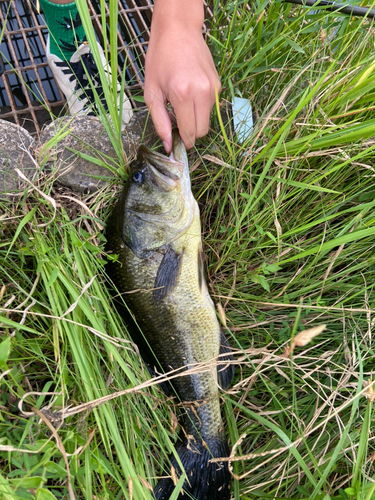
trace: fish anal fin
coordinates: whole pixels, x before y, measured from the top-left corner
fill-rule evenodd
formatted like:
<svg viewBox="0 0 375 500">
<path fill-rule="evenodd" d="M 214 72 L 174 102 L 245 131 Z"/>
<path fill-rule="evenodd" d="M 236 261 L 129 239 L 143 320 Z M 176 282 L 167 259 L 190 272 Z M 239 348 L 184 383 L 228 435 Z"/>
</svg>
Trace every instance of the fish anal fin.
<svg viewBox="0 0 375 500">
<path fill-rule="evenodd" d="M 182 260 L 183 252 L 177 254 L 169 245 L 166 249 L 162 262 L 160 264 L 155 281 L 154 286 L 153 297 L 157 300 L 161 300 L 167 296 L 172 291 L 176 285 L 178 277 L 180 272 Z"/>
<path fill-rule="evenodd" d="M 229 345 L 225 335 L 221 329 L 219 357 L 217 369 L 218 377 L 218 383 L 222 389 L 227 390 L 231 385 L 234 375 L 234 365 L 227 362 L 233 362 L 233 356 Z"/>
<path fill-rule="evenodd" d="M 141 355 L 143 358 L 146 364 L 148 370 L 152 378 L 154 378 L 159 377 L 162 373 L 157 372 L 156 367 L 152 367 L 151 363 L 146 362 L 145 359 L 144 352 L 143 354 L 140 350 Z M 172 388 L 171 384 L 168 380 L 164 382 L 160 382 L 159 385 L 164 392 L 167 396 L 171 396 L 174 394 Z"/>
</svg>

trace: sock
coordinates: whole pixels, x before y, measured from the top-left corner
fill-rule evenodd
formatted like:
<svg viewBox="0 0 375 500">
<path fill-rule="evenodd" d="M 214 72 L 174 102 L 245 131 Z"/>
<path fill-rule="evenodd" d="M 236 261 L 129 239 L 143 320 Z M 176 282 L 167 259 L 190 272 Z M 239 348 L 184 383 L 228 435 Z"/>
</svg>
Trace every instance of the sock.
<svg viewBox="0 0 375 500">
<path fill-rule="evenodd" d="M 47 0 L 40 0 L 46 22 L 50 35 L 50 52 L 55 55 L 61 58 L 69 61 L 71 57 L 78 47 L 86 38 L 80 17 L 75 3 L 62 5 L 52 3 Z"/>
</svg>

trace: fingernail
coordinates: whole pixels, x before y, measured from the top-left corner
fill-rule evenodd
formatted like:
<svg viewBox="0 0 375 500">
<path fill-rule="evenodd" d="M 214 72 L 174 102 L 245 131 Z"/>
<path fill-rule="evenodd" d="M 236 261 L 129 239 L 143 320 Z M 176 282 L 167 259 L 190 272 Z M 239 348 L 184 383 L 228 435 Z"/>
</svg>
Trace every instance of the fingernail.
<svg viewBox="0 0 375 500">
<path fill-rule="evenodd" d="M 163 141 L 163 145 L 166 152 L 168 153 L 170 152 L 170 148 L 168 143 L 166 142 L 168 141 Z"/>
</svg>

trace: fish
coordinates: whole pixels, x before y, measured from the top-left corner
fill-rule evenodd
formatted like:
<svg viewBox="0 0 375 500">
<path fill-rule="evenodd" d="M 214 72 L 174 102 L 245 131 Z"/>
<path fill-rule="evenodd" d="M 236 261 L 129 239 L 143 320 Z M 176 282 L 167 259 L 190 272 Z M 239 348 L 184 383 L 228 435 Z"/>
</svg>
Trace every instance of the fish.
<svg viewBox="0 0 375 500">
<path fill-rule="evenodd" d="M 117 308 L 127 324 L 129 332 L 152 376 L 176 370 L 180 374 L 168 383 L 161 384 L 164 391 L 177 397 L 184 411 L 181 438 L 176 448 L 179 460 L 174 456 L 170 457 L 172 467 L 156 486 L 153 494 L 157 500 L 168 500 L 175 487 L 174 479 L 181 477 L 180 460 L 187 475 L 179 499 L 193 498 L 197 500 L 230 500 L 230 475 L 227 461 L 209 462 L 213 458 L 229 457 L 229 450 L 220 409 L 219 388 L 226 390 L 230 387 L 234 373 L 233 359 L 229 345 L 217 319 L 214 304 L 209 294 L 205 273 L 199 208 L 191 189 L 187 154 L 179 133 L 174 131 L 172 151 L 169 157 L 140 145 L 136 161 L 132 165 L 128 180 L 108 222 L 106 230 L 106 252 L 117 256 L 107 261 L 106 272 L 124 303 L 117 299 Z"/>
</svg>

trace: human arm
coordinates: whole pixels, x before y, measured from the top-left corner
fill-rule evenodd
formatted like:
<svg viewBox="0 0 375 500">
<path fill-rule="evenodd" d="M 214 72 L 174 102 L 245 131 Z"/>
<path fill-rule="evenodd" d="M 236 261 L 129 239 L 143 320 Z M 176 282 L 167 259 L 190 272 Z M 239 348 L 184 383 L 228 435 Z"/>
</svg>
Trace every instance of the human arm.
<svg viewBox="0 0 375 500">
<path fill-rule="evenodd" d="M 211 54 L 202 36 L 202 28 L 204 17 L 203 0 L 155 0 L 150 41 L 146 56 L 144 97 L 152 118 L 156 130 L 163 142 L 167 153 L 172 148 L 171 120 L 165 105 L 169 102 L 172 106 L 180 133 L 186 147 L 190 149 L 194 144 L 196 139 L 208 134 L 210 113 L 215 101 L 215 91 L 220 92 L 221 87 Z"/>
</svg>

